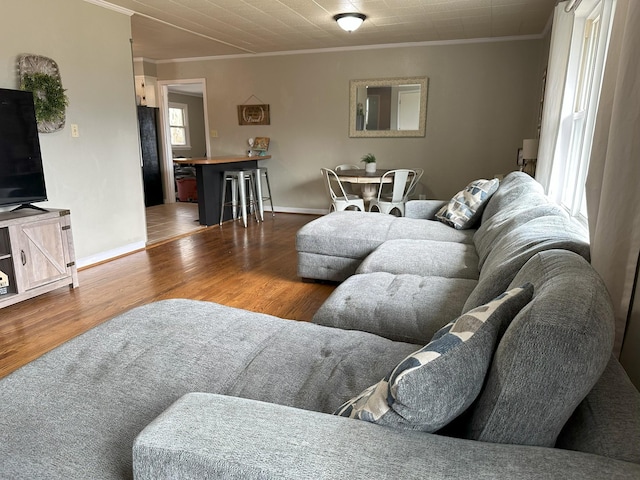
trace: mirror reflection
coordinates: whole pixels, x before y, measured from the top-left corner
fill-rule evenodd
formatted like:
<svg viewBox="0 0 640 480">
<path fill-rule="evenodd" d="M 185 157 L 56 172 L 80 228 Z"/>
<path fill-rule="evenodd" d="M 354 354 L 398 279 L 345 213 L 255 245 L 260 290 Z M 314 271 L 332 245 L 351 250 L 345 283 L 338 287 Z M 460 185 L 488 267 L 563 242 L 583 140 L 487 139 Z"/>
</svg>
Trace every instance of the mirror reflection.
<svg viewBox="0 0 640 480">
<path fill-rule="evenodd" d="M 409 77 L 404 78 L 357 80 L 350 81 L 350 137 L 413 137 L 425 135 L 427 86 L 427 77 Z"/>
</svg>

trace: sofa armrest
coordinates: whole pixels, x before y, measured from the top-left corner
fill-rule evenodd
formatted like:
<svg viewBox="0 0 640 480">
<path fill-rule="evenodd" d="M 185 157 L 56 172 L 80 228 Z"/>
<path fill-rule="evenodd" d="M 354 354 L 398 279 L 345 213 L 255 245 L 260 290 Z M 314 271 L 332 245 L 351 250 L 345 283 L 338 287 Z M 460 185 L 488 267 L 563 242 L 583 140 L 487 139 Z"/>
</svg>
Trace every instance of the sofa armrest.
<svg viewBox="0 0 640 480">
<path fill-rule="evenodd" d="M 362 421 L 256 401 L 212 394 L 192 393 L 182 397 L 141 432 L 134 443 L 133 452 L 134 477 L 138 480 L 221 478 L 230 479 L 277 479 L 384 478 L 477 479 L 501 478 L 536 479 L 559 478 L 584 480 L 591 478 L 640 478 L 640 465 L 584 453 L 538 447 L 492 444 L 378 426 Z"/>
<path fill-rule="evenodd" d="M 437 200 L 411 200 L 405 203 L 405 217 L 412 218 L 433 220 L 438 210 L 447 203 L 447 201 Z"/>
</svg>

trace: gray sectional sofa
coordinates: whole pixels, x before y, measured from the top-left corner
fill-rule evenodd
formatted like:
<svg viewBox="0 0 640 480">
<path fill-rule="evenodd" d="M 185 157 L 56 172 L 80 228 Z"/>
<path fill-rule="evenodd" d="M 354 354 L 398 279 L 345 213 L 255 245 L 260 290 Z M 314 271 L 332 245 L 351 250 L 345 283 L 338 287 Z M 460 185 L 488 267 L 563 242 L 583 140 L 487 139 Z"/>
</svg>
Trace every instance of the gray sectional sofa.
<svg viewBox="0 0 640 480">
<path fill-rule="evenodd" d="M 590 252 L 587 231 L 561 208 L 547 199 L 540 184 L 524 173 L 514 171 L 504 179 L 498 189 L 485 204 L 476 228 L 457 230 L 432 219 L 446 201 L 409 201 L 406 207 L 406 218 L 387 215 L 382 218 L 360 212 L 346 211 L 325 216 L 304 226 L 297 235 L 299 277 L 343 282 L 314 316 L 314 323 L 367 331 L 398 340 L 421 344 L 429 341 L 434 332 L 460 313 L 487 302 L 504 291 L 528 260 L 540 252 L 556 249 L 576 253 L 589 262 Z"/>
<path fill-rule="evenodd" d="M 263 479 L 368 478 L 383 479 L 640 478 L 640 396 L 610 352 L 613 335 L 611 303 L 601 280 L 588 263 L 588 246 L 579 229 L 544 199 L 535 183 L 519 173 L 508 176 L 487 204 L 479 228 L 462 232 L 431 220 L 352 212 L 331 214 L 311 222 L 298 233 L 301 276 L 343 281 L 310 323 L 296 322 L 211 303 L 179 299 L 162 301 L 136 308 L 83 334 L 0 380 L 0 478 L 61 479 L 187 479 L 204 478 Z M 423 365 L 439 374 L 437 393 L 426 394 L 419 382 L 403 393 L 421 414 L 443 411 L 450 418 L 444 427 L 416 429 L 415 423 L 392 426 L 332 414 L 348 405 L 418 353 L 447 338 L 464 322 L 470 333 Z M 529 295 L 494 323 L 485 302 L 515 288 Z M 479 391 L 453 416 L 451 403 L 463 394 L 452 386 L 464 387 L 472 381 Z M 427 218 L 437 206 L 432 201 L 408 205 L 407 213 Z M 457 318 L 453 327 L 441 326 Z M 478 368 L 482 356 L 487 367 Z"/>
</svg>

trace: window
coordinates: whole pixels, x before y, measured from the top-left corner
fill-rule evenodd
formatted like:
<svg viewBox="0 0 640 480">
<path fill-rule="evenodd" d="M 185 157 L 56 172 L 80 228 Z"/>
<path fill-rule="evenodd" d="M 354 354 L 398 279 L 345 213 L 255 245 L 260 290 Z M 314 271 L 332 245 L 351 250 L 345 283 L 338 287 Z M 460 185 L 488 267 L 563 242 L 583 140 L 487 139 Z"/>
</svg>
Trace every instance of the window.
<svg viewBox="0 0 640 480">
<path fill-rule="evenodd" d="M 613 17 L 612 12 L 615 0 L 583 0 L 575 12 L 568 64 L 557 149 L 554 158 L 549 193 L 558 202 L 566 208 L 570 213 L 586 222 L 587 215 L 585 196 L 585 185 L 588 169 L 601 84 L 603 75 L 610 30 Z"/>
<path fill-rule="evenodd" d="M 171 142 L 172 148 L 179 149 L 190 149 L 190 140 L 188 120 L 188 107 L 186 104 L 176 103 L 169 103 L 169 124 L 171 136 Z"/>
</svg>

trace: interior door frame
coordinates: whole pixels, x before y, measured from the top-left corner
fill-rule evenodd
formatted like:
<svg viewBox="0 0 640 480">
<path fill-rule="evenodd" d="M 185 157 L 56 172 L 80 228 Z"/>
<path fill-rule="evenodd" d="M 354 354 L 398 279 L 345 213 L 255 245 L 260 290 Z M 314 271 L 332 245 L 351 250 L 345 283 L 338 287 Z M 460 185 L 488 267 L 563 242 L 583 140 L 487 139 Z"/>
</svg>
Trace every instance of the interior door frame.
<svg viewBox="0 0 640 480">
<path fill-rule="evenodd" d="M 157 82 L 159 98 L 160 118 L 160 137 L 162 154 L 161 171 L 163 183 L 163 189 L 165 193 L 164 203 L 175 203 L 176 199 L 176 194 L 173 164 L 173 153 L 171 148 L 169 124 L 168 118 L 169 110 L 169 103 L 168 98 L 170 86 L 174 85 L 197 84 L 201 85 L 204 116 L 205 139 L 207 156 L 211 156 L 211 148 L 209 130 L 209 123 L 206 81 L 205 77 L 195 79 L 162 80 Z"/>
</svg>

